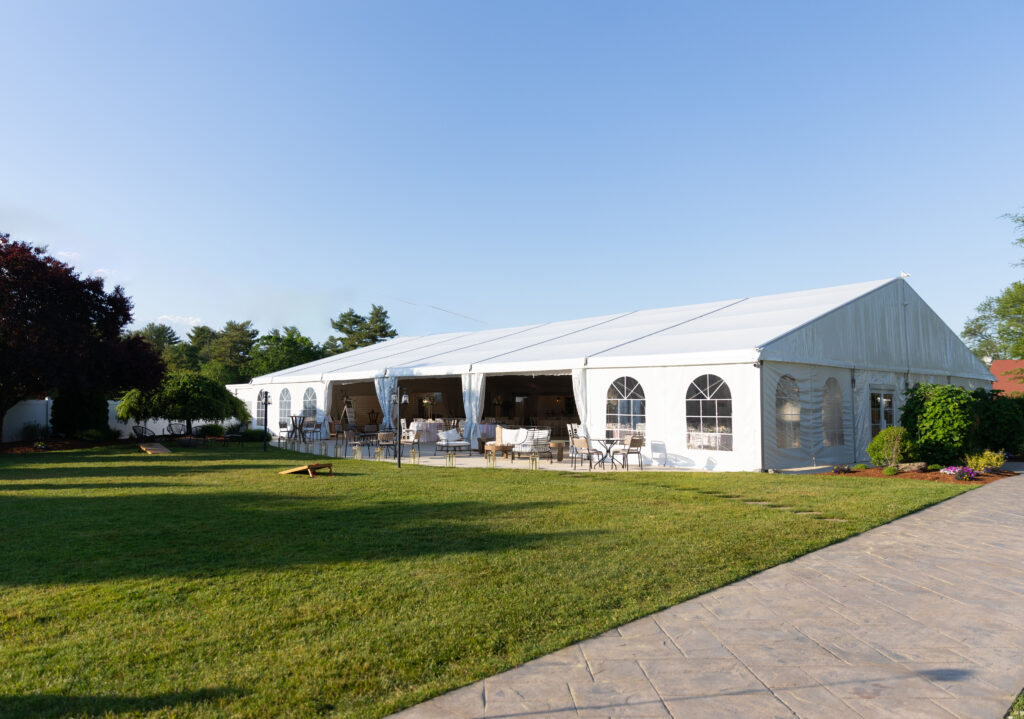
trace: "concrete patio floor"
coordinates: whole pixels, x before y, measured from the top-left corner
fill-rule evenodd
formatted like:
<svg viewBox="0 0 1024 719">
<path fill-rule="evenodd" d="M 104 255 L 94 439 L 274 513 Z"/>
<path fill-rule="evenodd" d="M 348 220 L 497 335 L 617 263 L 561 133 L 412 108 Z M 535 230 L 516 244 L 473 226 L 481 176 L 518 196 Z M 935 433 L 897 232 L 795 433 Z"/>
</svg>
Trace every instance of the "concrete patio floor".
<svg viewBox="0 0 1024 719">
<path fill-rule="evenodd" d="M 1024 683 L 1024 477 L 1017 474 L 896 521 L 401 712 L 401 719 L 467 719 L 473 717 L 655 717 L 681 719 L 712 717 L 834 719 L 853 717 L 1002 718 Z"/>
<path fill-rule="evenodd" d="M 339 440 L 329 439 L 309 442 L 280 443 L 273 441 L 270 446 L 282 448 L 327 458 L 353 458 L 352 448 L 346 448 L 345 456 L 341 456 L 342 446 Z M 617 465 L 613 467 L 607 461 L 603 466 L 596 463 L 592 470 L 585 463 L 578 463 L 574 469 L 567 448 L 561 462 L 554 458 L 550 460 L 545 456 L 538 458 L 538 469 L 551 471 L 624 471 Z M 487 468 L 485 456 L 475 451 L 471 453 L 460 452 L 455 455 L 455 467 Z M 435 455 L 433 445 L 424 443 L 418 463 L 427 466 L 445 467 L 446 457 L 441 451 Z M 499 456 L 496 461 L 496 468 L 530 470 L 530 461 L 528 457 L 517 457 L 513 460 L 509 458 Z M 669 467 L 650 465 L 645 461 L 642 471 L 704 472 L 709 470 L 703 467 Z M 821 473 L 831 473 L 832 465 L 823 466 L 815 468 L 800 468 L 791 472 L 810 473 L 814 471 Z M 402 461 L 403 465 L 413 463 L 408 447 L 403 450 Z M 634 458 L 630 458 L 629 471 L 639 471 Z M 372 450 L 368 450 L 362 459 L 374 460 Z M 384 457 L 381 461 L 396 463 L 394 456 Z"/>
</svg>

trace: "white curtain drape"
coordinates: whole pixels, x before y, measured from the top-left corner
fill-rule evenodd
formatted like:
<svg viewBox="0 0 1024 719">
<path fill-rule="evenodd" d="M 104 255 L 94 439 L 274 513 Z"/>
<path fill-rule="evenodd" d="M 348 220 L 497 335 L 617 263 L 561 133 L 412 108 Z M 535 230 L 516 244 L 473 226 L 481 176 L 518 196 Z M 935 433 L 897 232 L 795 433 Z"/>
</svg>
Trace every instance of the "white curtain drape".
<svg viewBox="0 0 1024 719">
<path fill-rule="evenodd" d="M 585 368 L 580 367 L 572 369 L 572 380 L 574 399 L 579 417 L 580 421 L 580 431 L 584 436 L 589 437 L 589 432 L 587 426 L 588 419 Z"/>
<path fill-rule="evenodd" d="M 462 377 L 462 388 L 466 421 L 463 439 L 473 444 L 479 436 L 479 423 L 482 416 L 486 376 L 481 373 L 464 373 Z"/>
<path fill-rule="evenodd" d="M 375 387 L 378 400 L 382 413 L 382 420 L 380 429 L 385 430 L 391 430 L 395 428 L 394 415 L 397 409 L 397 405 L 393 405 L 391 401 L 391 396 L 397 385 L 397 377 L 389 376 L 379 376 L 375 378 Z"/>
</svg>

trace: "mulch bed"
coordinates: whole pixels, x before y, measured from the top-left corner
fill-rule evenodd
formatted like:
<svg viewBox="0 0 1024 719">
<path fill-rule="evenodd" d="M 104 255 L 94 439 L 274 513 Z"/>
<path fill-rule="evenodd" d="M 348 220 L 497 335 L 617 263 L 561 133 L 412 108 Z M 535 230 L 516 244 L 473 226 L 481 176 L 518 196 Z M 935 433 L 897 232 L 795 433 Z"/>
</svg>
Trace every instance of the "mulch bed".
<svg viewBox="0 0 1024 719">
<path fill-rule="evenodd" d="M 0 454 L 31 454 L 51 451 L 89 448 L 101 445 L 135 443 L 135 440 L 123 440 L 99 443 L 81 440 L 65 439 L 51 439 L 44 442 L 46 449 L 36 449 L 33 442 L 17 442 L 0 444 Z"/>
<path fill-rule="evenodd" d="M 943 474 L 938 471 L 926 472 L 900 472 L 896 477 L 908 479 L 917 479 L 944 483 L 978 485 L 987 484 L 1008 476 L 1014 476 L 1014 472 L 999 470 L 991 473 L 981 473 L 978 480 L 958 480 L 949 475 Z M 867 468 L 869 469 L 852 471 L 844 476 L 857 476 L 886 477 L 882 468 Z"/>
</svg>

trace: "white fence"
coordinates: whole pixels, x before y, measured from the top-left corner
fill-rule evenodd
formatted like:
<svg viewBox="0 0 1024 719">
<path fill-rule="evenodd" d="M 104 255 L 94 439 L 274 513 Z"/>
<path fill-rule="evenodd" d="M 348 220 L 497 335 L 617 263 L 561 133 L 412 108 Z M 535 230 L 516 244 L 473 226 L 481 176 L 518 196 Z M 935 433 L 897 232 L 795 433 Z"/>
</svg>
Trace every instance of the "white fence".
<svg viewBox="0 0 1024 719">
<path fill-rule="evenodd" d="M 22 401 L 10 409 L 4 416 L 2 442 L 17 442 L 23 440 L 23 429 L 28 425 L 37 425 L 44 430 L 48 429 L 52 406 L 52 399 L 47 399 Z M 133 421 L 123 422 L 117 418 L 116 412 L 119 401 L 108 401 L 108 426 L 119 433 L 120 437 L 125 438 L 131 436 L 131 427 L 138 423 Z M 157 434 L 165 434 L 169 420 L 155 419 L 143 424 Z M 224 424 L 229 424 L 235 420 L 230 420 Z"/>
</svg>

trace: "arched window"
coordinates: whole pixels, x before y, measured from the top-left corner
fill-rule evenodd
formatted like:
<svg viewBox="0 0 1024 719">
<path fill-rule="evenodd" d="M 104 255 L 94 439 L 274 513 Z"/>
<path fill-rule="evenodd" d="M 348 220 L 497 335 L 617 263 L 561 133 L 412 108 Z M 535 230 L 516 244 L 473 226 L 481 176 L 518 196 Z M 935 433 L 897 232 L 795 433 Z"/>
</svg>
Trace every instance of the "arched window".
<svg viewBox="0 0 1024 719">
<path fill-rule="evenodd" d="M 733 438 L 731 393 L 727 384 L 719 376 L 706 374 L 697 378 L 690 384 L 686 396 L 687 447 L 691 449 L 703 449 L 731 451 Z"/>
<path fill-rule="evenodd" d="M 613 382 L 610 386 L 607 393 L 606 414 L 606 431 L 608 438 L 614 438 L 619 439 L 636 431 L 643 432 L 646 426 L 645 411 L 645 399 L 642 387 L 636 380 L 630 377 L 621 377 Z"/>
<path fill-rule="evenodd" d="M 776 394 L 776 429 L 777 447 L 785 449 L 800 447 L 800 400 L 799 391 L 795 378 L 785 374 L 778 382 Z"/>
<path fill-rule="evenodd" d="M 260 392 L 255 400 L 256 412 L 256 426 L 266 428 L 266 419 L 265 412 L 266 408 L 262 401 L 262 392 Z"/>
<path fill-rule="evenodd" d="M 823 438 L 823 443 L 825 447 L 838 446 L 843 446 L 845 443 L 842 410 L 842 392 L 839 382 L 831 376 L 825 383 L 822 402 Z"/>
<path fill-rule="evenodd" d="M 317 410 L 316 399 L 316 392 L 311 386 L 305 390 L 303 397 L 303 402 L 302 413 L 304 417 L 309 417 L 315 419 Z"/>
<path fill-rule="evenodd" d="M 290 426 L 291 402 L 290 391 L 286 388 L 281 391 L 279 398 L 279 422 L 284 426 Z"/>
</svg>

